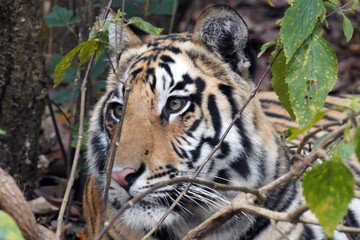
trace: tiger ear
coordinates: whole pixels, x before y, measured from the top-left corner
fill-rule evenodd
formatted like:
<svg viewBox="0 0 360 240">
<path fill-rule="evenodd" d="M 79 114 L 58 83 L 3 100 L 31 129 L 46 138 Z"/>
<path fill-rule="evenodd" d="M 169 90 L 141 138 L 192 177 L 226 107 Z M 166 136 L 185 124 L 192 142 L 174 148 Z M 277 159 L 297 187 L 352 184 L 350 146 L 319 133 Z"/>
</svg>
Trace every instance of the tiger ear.
<svg viewBox="0 0 360 240">
<path fill-rule="evenodd" d="M 248 44 L 248 30 L 244 21 L 234 9 L 230 7 L 222 5 L 218 5 L 209 8 L 203 11 L 197 21 L 193 35 L 193 41 L 205 45 L 206 48 L 216 54 L 224 61 L 228 63 L 234 71 L 240 73 L 241 75 L 248 74 L 251 60 L 249 54 L 250 52 Z"/>
<path fill-rule="evenodd" d="M 122 28 L 121 20 L 115 20 L 115 18 L 116 14 L 112 11 L 111 11 L 107 19 L 108 20 L 112 21 L 111 22 L 108 29 L 109 33 L 109 44 L 117 50 L 117 52 L 121 52 L 126 48 L 135 46 L 143 44 L 142 40 L 144 37 L 148 35 L 148 34 L 141 30 L 136 28 L 131 25 L 124 25 Z"/>
</svg>

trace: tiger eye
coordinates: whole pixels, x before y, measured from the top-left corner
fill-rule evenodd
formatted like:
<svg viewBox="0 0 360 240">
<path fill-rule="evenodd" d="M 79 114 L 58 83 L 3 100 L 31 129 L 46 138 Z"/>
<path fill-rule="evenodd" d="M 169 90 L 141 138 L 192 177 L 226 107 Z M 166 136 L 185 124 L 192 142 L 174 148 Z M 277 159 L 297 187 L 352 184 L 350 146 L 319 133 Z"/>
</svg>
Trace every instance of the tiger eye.
<svg viewBox="0 0 360 240">
<path fill-rule="evenodd" d="M 181 108 L 184 104 L 185 101 L 181 99 L 172 99 L 169 103 L 168 105 L 169 107 L 172 111 L 176 111 L 180 109 L 181 109 Z"/>
<path fill-rule="evenodd" d="M 122 113 L 122 106 L 120 104 L 116 104 L 114 108 L 113 112 L 115 116 L 120 118 Z"/>
</svg>

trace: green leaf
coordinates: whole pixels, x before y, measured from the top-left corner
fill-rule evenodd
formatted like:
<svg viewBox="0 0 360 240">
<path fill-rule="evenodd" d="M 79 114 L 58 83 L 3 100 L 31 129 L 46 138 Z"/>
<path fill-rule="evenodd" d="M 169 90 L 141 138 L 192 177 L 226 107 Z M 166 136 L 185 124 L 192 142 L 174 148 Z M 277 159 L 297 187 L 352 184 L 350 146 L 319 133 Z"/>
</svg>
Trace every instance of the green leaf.
<svg viewBox="0 0 360 240">
<path fill-rule="evenodd" d="M 354 30 L 351 22 L 343 13 L 343 30 L 346 37 L 346 41 L 349 42 L 352 37 Z"/>
<path fill-rule="evenodd" d="M 96 38 L 101 40 L 105 42 L 108 42 L 108 29 L 111 22 L 112 21 L 106 20 L 99 20 L 95 22 L 89 34 L 89 36 L 88 40 L 96 39 Z"/>
<path fill-rule="evenodd" d="M 334 11 L 338 10 L 337 9 L 337 5 L 331 2 L 324 2 L 324 5 L 328 8 L 329 8 Z"/>
<path fill-rule="evenodd" d="M 338 0 L 329 0 L 330 2 L 336 5 L 338 5 L 339 1 L 338 3 Z"/>
<path fill-rule="evenodd" d="M 0 211 L 0 240 L 24 240 L 24 239 L 19 229 L 19 228 L 11 216 L 5 212 L 1 210 Z"/>
<path fill-rule="evenodd" d="M 66 10 L 68 9 L 60 7 L 56 5 L 53 8 L 52 12 L 51 12 L 45 17 L 45 21 L 48 27 L 63 27 L 67 25 L 68 24 L 72 24 L 80 22 L 80 18 L 77 16 L 73 18 L 72 19 L 73 12 L 70 10 Z"/>
<path fill-rule="evenodd" d="M 263 55 L 264 52 L 271 46 L 277 43 L 274 41 L 269 41 L 271 42 L 264 43 L 261 47 L 261 52 L 257 55 L 258 59 L 261 55 Z"/>
<path fill-rule="evenodd" d="M 91 57 L 99 47 L 99 42 L 95 40 L 86 41 L 89 42 L 83 47 L 79 50 L 79 54 L 78 57 L 79 61 L 78 65 L 79 67 L 83 64 L 87 62 L 90 57 Z"/>
<path fill-rule="evenodd" d="M 99 40 L 95 39 L 93 40 L 89 40 L 80 44 L 69 52 L 68 54 L 64 56 L 60 62 L 59 62 L 54 71 L 54 88 L 59 84 L 60 84 L 63 79 L 65 75 L 65 71 L 69 68 L 75 55 L 79 53 L 79 62 L 78 67 L 79 67 L 88 60 L 91 55 L 95 53 L 95 51 L 99 48 L 100 44 L 107 44 Z"/>
<path fill-rule="evenodd" d="M 354 143 L 355 153 L 358 159 L 359 162 L 360 160 L 360 125 L 359 123 L 355 133 L 354 138 Z"/>
<path fill-rule="evenodd" d="M 5 135 L 6 133 L 6 131 L 2 130 L 1 128 L 0 131 L 0 135 Z"/>
<path fill-rule="evenodd" d="M 309 36 L 313 30 L 317 21 L 317 19 L 323 12 L 324 5 L 322 0 L 298 0 L 289 8 L 287 10 L 283 19 L 280 31 L 283 43 L 286 59 L 287 57 L 286 63 L 289 63 L 293 56 L 296 51 L 301 45 Z"/>
<path fill-rule="evenodd" d="M 303 43 L 287 66 L 286 71 L 286 82 L 289 86 L 289 99 L 297 120 L 301 127 L 309 124 L 316 114 L 324 105 L 328 92 L 331 90 L 337 79 L 337 70 L 338 68 L 336 56 L 331 46 L 321 37 L 322 30 L 319 25 L 304 43 Z"/>
<path fill-rule="evenodd" d="M 310 123 L 302 127 L 298 128 L 290 128 L 291 135 L 289 136 L 288 141 L 295 140 L 293 139 L 298 138 L 296 137 L 312 127 L 313 126 L 325 116 L 327 112 L 325 111 L 320 111 L 314 116 Z"/>
<path fill-rule="evenodd" d="M 161 28 L 154 27 L 153 25 L 148 22 L 147 22 L 142 19 L 138 17 L 133 17 L 129 19 L 127 24 L 131 24 L 144 31 L 150 34 L 152 34 L 158 36 L 161 34 L 162 30 Z"/>
<path fill-rule="evenodd" d="M 285 82 L 286 64 L 286 59 L 284 53 L 284 51 L 281 51 L 278 56 L 277 58 L 271 67 L 271 71 L 273 76 L 272 81 L 271 79 L 272 86 L 279 99 L 281 103 L 293 119 L 296 119 L 295 115 L 291 106 L 289 98 L 289 88 L 288 83 Z M 274 52 L 269 60 L 271 62 L 275 54 L 275 50 Z"/>
<path fill-rule="evenodd" d="M 343 218 L 347 214 L 348 206 L 353 197 L 355 182 L 352 174 L 348 168 L 340 161 L 328 161 L 307 172 L 304 176 L 302 185 L 304 190 L 303 192 L 306 202 L 310 209 L 316 216 L 323 227 L 327 236 L 331 237 L 336 226 Z"/>
<path fill-rule="evenodd" d="M 339 158 L 344 161 L 350 159 L 351 156 L 354 152 L 354 144 L 352 142 L 348 142 L 344 141 L 340 143 L 336 150 L 335 154 L 337 154 L 338 158 Z"/>
<path fill-rule="evenodd" d="M 268 0 L 268 4 L 273 7 L 275 6 L 272 2 L 272 0 Z"/>
</svg>

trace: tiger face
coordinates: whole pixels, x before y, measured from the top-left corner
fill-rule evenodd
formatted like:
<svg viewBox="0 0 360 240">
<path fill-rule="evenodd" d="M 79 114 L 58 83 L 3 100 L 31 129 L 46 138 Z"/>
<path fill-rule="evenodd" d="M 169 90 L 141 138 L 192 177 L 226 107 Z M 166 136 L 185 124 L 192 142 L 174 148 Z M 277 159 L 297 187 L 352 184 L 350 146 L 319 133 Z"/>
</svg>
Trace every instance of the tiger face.
<svg viewBox="0 0 360 240">
<path fill-rule="evenodd" d="M 106 179 L 105 164 L 115 143 L 115 137 L 124 106 L 126 92 L 129 91 L 120 140 L 116 151 L 109 195 L 109 212 L 114 212 L 129 200 L 139 195 L 157 183 L 181 176 L 192 176 L 212 150 L 219 142 L 221 137 L 253 90 L 254 85 L 249 76 L 250 60 L 248 46 L 248 30 L 243 20 L 233 9 L 223 6 L 218 6 L 207 9 L 200 17 L 192 34 L 175 34 L 159 37 L 146 35 L 129 26 L 123 27 L 122 40 L 119 40 L 121 27 L 114 24 L 110 25 L 110 44 L 116 47 L 122 55 L 119 60 L 114 57 L 112 64 L 117 70 L 109 75 L 106 93 L 97 103 L 91 121 L 88 146 L 88 163 L 90 167 L 90 176 L 94 178 L 101 195 L 104 191 Z M 199 178 L 220 183 L 257 188 L 269 182 L 287 171 L 289 164 L 284 150 L 280 149 L 276 134 L 264 116 L 258 101 L 254 99 L 249 105 L 230 131 L 221 147 L 210 160 L 200 174 Z M 232 192 L 218 192 L 209 188 L 194 184 L 175 210 L 166 218 L 163 227 L 154 235 L 161 239 L 180 239 L 190 230 L 232 199 L 238 193 Z M 153 227 L 187 184 L 183 183 L 162 188 L 148 195 L 121 215 L 121 221 L 124 227 L 142 236 Z M 247 232 L 255 218 L 245 214 L 241 214 L 212 235 L 215 240 L 219 234 L 225 239 L 231 239 Z M 288 208 L 285 203 L 267 203 L 275 209 Z M 283 199 L 291 198 L 284 190 Z M 241 227 L 231 227 L 235 222 Z"/>
</svg>

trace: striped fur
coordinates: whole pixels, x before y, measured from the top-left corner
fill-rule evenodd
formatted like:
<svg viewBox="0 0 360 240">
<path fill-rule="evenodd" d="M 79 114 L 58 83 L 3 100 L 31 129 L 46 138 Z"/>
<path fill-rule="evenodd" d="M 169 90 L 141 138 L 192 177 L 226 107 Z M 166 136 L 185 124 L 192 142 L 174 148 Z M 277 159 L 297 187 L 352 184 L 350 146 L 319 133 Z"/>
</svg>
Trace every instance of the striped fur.
<svg viewBox="0 0 360 240">
<path fill-rule="evenodd" d="M 129 27 L 124 27 L 123 42 L 118 42 L 120 28 L 112 23 L 110 27 L 110 43 L 122 52 L 119 63 L 114 55 L 113 65 L 118 66 L 116 74 L 110 72 L 106 93 L 97 103 L 90 124 L 88 148 L 88 164 L 90 168 L 90 175 L 84 194 L 84 210 L 90 239 L 98 233 L 102 200 L 105 186 L 105 162 L 114 144 L 114 137 L 124 99 L 125 87 L 119 79 L 132 86 L 125 114 L 120 143 L 116 152 L 113 172 L 120 172 L 127 169 L 132 169 L 136 172 L 131 175 L 131 186 L 122 187 L 112 178 L 109 193 L 109 208 L 106 212 L 107 219 L 128 200 L 140 194 L 156 183 L 181 176 L 192 176 L 205 158 L 218 142 L 226 128 L 249 96 L 254 86 L 250 78 L 252 65 L 248 50 L 248 33 L 245 23 L 233 9 L 223 6 L 217 6 L 208 9 L 200 16 L 193 34 L 174 34 L 161 37 L 148 36 Z M 275 130 L 262 110 L 259 99 L 254 98 L 229 133 L 221 148 L 208 163 L 200 175 L 202 179 L 239 186 L 258 188 L 272 181 L 288 171 L 290 164 L 290 153 L 283 145 Z M 194 185 L 176 208 L 166 219 L 162 227 L 153 234 L 152 239 L 181 239 L 189 231 L 232 200 L 236 196 L 236 192 L 215 191 L 206 187 Z M 151 229 L 163 215 L 176 197 L 185 188 L 186 184 L 178 184 L 155 191 L 126 211 L 111 228 L 105 239 L 139 239 Z M 278 223 L 276 229 L 268 220 L 243 213 L 238 215 L 212 234 L 206 239 L 283 239 L 279 229 L 290 239 L 320 239 L 324 237 L 321 229 L 300 224 Z M 278 211 L 288 211 L 302 202 L 301 193 L 298 183 L 294 182 L 284 186 L 272 193 L 264 203 L 264 207 Z M 352 225 L 359 226 L 359 215 L 351 211 L 348 217 Z M 346 239 L 344 234 L 337 234 L 335 239 Z M 358 206 L 360 201 L 354 200 L 353 207 Z"/>
</svg>

